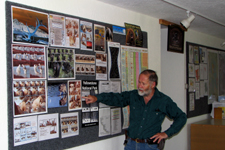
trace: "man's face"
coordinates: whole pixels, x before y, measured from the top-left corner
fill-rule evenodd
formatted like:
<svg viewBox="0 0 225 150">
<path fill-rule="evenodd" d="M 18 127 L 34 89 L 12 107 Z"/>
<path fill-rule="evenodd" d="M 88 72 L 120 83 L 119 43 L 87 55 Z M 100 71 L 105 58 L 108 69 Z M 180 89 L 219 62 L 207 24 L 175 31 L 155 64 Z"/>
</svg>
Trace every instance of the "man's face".
<svg viewBox="0 0 225 150">
<path fill-rule="evenodd" d="M 144 74 L 140 74 L 138 84 L 138 94 L 141 96 L 148 96 L 152 91 L 152 86 L 153 82 L 149 81 L 149 76 Z"/>
</svg>

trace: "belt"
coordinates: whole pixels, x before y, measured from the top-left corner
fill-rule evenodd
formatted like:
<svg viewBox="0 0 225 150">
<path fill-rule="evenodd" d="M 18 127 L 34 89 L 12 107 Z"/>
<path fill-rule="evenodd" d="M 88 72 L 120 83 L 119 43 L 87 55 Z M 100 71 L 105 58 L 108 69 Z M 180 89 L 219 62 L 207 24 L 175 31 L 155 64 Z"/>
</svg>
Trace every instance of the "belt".
<svg viewBox="0 0 225 150">
<path fill-rule="evenodd" d="M 135 138 L 137 139 L 131 138 L 130 139 L 138 143 L 144 143 L 153 144 L 157 144 L 157 141 L 154 142 L 153 143 L 154 139 L 141 139 Z"/>
</svg>

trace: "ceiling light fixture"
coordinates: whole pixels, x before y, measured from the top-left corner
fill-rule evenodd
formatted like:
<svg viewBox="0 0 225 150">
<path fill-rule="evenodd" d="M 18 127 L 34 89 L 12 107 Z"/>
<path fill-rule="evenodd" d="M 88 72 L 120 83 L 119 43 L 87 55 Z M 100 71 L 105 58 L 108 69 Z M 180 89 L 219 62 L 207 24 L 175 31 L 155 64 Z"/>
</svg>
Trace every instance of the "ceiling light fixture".
<svg viewBox="0 0 225 150">
<path fill-rule="evenodd" d="M 222 44 L 221 42 L 221 46 L 222 48 L 225 44 L 225 42 L 223 42 Z"/>
<path fill-rule="evenodd" d="M 186 11 L 188 18 L 181 21 L 180 23 L 184 28 L 188 29 L 191 23 L 195 18 L 195 17 L 192 13 L 190 16 L 190 11 Z"/>
</svg>

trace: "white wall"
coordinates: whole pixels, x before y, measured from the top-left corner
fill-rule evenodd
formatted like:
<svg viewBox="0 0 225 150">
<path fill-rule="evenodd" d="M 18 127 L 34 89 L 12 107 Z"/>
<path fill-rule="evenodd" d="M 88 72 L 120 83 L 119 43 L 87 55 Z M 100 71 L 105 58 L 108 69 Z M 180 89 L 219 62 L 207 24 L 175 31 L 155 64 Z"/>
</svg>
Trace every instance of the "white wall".
<svg viewBox="0 0 225 150">
<path fill-rule="evenodd" d="M 186 92 L 185 88 L 186 78 L 186 41 L 203 45 L 220 49 L 223 49 L 220 45 L 225 39 L 220 39 L 204 34 L 191 30 L 185 31 L 185 37 L 184 54 L 176 53 L 167 51 L 167 38 L 168 28 L 162 25 L 161 30 L 161 87 L 161 91 L 170 96 L 185 113 L 186 111 Z M 165 150 L 173 150 L 176 145 L 176 149 L 183 150 L 190 150 L 190 125 L 191 123 L 210 118 L 208 114 L 187 119 L 187 123 L 180 133 L 172 138 L 166 141 L 166 146 Z M 166 118 L 162 126 L 163 130 L 167 129 L 169 124 L 173 122 L 167 119 Z"/>
<path fill-rule="evenodd" d="M 160 26 L 157 19 L 134 12 L 99 2 L 95 0 L 53 0 L 40 0 L 36 1 L 28 0 L 11 0 L 11 2 L 21 3 L 22 4 L 39 8 L 86 18 L 120 26 L 124 26 L 124 22 L 140 25 L 141 29 L 148 33 L 149 64 L 149 68 L 157 71 L 159 78 L 159 83 L 158 88 L 173 98 L 181 109 L 186 112 L 186 103 L 184 86 L 185 78 L 185 54 L 180 54 L 170 53 L 163 49 L 161 51 L 161 35 Z M 6 42 L 5 38 L 6 36 L 5 25 L 3 22 L 0 26 L 1 34 L 0 47 L 2 52 L 0 56 L 0 66 L 2 71 L 0 75 L 1 83 L 0 90 L 1 100 L 2 102 L 0 106 L 0 122 L 1 132 L 0 136 L 1 144 L 1 149 L 8 149 L 7 109 L 7 103 L 6 60 Z M 171 139 L 167 140 L 165 150 L 175 150 L 173 149 L 186 150 L 189 146 L 189 128 L 190 123 L 204 119 L 208 117 L 208 115 L 204 115 L 202 116 L 188 119 L 187 125 L 184 128 L 179 134 Z M 123 150 L 123 145 L 124 135 L 112 138 L 72 148 L 71 150 L 112 150 Z M 209 46 L 216 47 L 218 41 L 223 42 L 222 40 L 213 38 L 203 34 L 197 33 L 189 30 L 185 36 L 187 41 Z M 5 1 L 0 1 L 0 7 L 2 11 L 0 15 L 0 20 L 5 20 Z M 163 125 L 163 128 L 168 128 L 171 122 L 166 119 Z M 170 67 L 175 65 L 175 68 Z"/>
</svg>

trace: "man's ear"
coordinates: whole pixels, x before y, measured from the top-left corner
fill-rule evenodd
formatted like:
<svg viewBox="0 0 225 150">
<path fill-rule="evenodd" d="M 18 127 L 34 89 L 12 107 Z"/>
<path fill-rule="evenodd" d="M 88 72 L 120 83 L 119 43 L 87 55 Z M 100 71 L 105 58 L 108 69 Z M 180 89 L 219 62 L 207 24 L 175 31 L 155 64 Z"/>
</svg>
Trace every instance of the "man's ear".
<svg viewBox="0 0 225 150">
<path fill-rule="evenodd" d="M 156 82 L 152 82 L 151 88 L 155 88 L 156 86 Z"/>
</svg>

